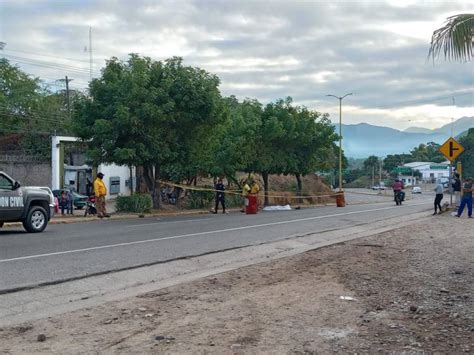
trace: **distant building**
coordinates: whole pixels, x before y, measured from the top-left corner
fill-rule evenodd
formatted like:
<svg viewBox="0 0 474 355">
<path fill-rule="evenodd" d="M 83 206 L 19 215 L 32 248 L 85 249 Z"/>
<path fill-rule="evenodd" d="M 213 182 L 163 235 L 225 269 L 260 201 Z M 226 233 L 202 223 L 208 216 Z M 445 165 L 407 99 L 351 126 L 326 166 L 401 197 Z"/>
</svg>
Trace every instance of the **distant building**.
<svg viewBox="0 0 474 355">
<path fill-rule="evenodd" d="M 449 178 L 449 162 L 440 163 L 426 162 L 413 162 L 402 165 L 404 166 L 399 170 L 401 179 L 406 178 L 411 180 L 412 175 L 411 171 L 418 171 L 422 174 L 421 179 L 424 182 L 435 182 L 439 178 Z M 412 184 L 407 181 L 408 185 Z"/>
</svg>

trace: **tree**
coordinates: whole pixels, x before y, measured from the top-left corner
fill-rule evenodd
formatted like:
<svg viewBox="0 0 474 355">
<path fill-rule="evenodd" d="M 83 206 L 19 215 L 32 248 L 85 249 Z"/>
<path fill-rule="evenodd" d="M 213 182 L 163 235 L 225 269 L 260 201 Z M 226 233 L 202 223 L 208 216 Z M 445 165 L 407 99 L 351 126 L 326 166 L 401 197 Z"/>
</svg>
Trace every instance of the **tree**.
<svg viewBox="0 0 474 355">
<path fill-rule="evenodd" d="M 64 97 L 57 93 L 53 93 L 42 87 L 40 80 L 29 75 L 10 63 L 5 59 L 0 59 L 0 137 L 11 136 L 17 137 L 13 141 L 18 143 L 14 146 L 15 153 L 30 155 L 42 158 L 49 158 L 51 150 L 49 136 L 55 132 L 59 134 L 70 134 L 70 116 L 66 109 Z M 2 147 L 8 149 L 9 147 Z"/>
<path fill-rule="evenodd" d="M 226 109 L 229 117 L 218 127 L 213 130 L 213 134 L 215 138 L 215 144 L 212 155 L 208 162 L 207 172 L 214 176 L 224 176 L 238 184 L 238 182 L 235 176 L 236 171 L 254 172 L 249 164 L 254 158 L 257 153 L 255 149 L 256 143 L 257 131 L 260 126 L 263 109 L 261 104 L 256 100 L 247 99 L 240 103 L 234 96 L 224 99 Z"/>
<path fill-rule="evenodd" d="M 364 170 L 368 175 L 372 177 L 372 184 L 374 184 L 375 178 L 375 174 L 380 165 L 379 158 L 376 156 L 371 155 L 364 162 Z"/>
<path fill-rule="evenodd" d="M 452 59 L 460 61 L 470 61 L 473 57 L 473 45 L 474 23 L 474 14 L 460 14 L 454 16 L 448 17 L 446 24 L 442 27 L 434 31 L 431 40 L 431 45 L 428 56 L 435 60 L 441 52 L 443 52 L 445 59 Z"/>
<path fill-rule="evenodd" d="M 372 156 L 374 155 L 370 156 L 365 160 L 363 164 L 365 172 L 372 173 L 373 168 L 375 168 L 379 166 L 379 158 L 376 156 Z"/>
<path fill-rule="evenodd" d="M 387 155 L 387 156 L 383 161 L 383 167 L 387 172 L 391 172 L 397 168 L 398 167 L 403 165 L 404 164 L 414 161 L 412 155 L 408 154 L 395 154 L 391 155 Z"/>
<path fill-rule="evenodd" d="M 463 168 L 463 172 L 462 174 L 464 178 L 469 177 L 474 177 L 474 128 L 470 128 L 467 135 L 462 137 L 459 142 L 464 147 L 465 151 L 459 156 L 458 161 L 462 162 Z"/>
<path fill-rule="evenodd" d="M 286 164 L 282 171 L 286 174 L 295 175 L 297 182 L 297 195 L 301 195 L 302 187 L 302 182 L 301 177 L 320 170 L 325 170 L 332 167 L 331 160 L 333 152 L 332 145 L 338 138 L 330 121 L 327 114 L 322 114 L 315 111 L 311 111 L 304 107 L 293 107 L 289 106 L 288 109 L 294 124 L 294 129 L 287 133 L 287 142 L 285 146 Z"/>
<path fill-rule="evenodd" d="M 291 97 L 284 100 L 279 100 L 275 103 L 268 104 L 263 110 L 260 119 L 256 128 L 254 144 L 254 153 L 246 163 L 245 171 L 249 172 L 253 172 L 261 174 L 263 181 L 265 196 L 264 204 L 268 206 L 268 178 L 269 174 L 281 174 L 285 171 L 287 160 L 284 147 L 286 143 L 285 139 L 290 133 L 294 129 L 290 114 L 287 109 L 291 102 Z"/>
<path fill-rule="evenodd" d="M 428 154 L 427 146 L 424 144 L 419 144 L 419 146 L 410 151 L 412 158 L 413 161 L 417 161 L 424 162 L 429 161 Z"/>
<path fill-rule="evenodd" d="M 426 147 L 426 151 L 427 157 L 430 162 L 440 163 L 446 160 L 446 159 L 439 150 L 440 146 L 441 145 L 434 142 L 429 142 Z"/>
<path fill-rule="evenodd" d="M 163 177 L 177 180 L 195 174 L 204 165 L 203 161 L 208 152 L 209 144 L 209 131 L 223 121 L 222 102 L 218 88 L 219 80 L 216 76 L 198 68 L 184 66 L 181 58 L 172 58 L 162 62 L 132 54 L 126 62 L 113 58 L 107 62 L 100 78 L 93 80 L 90 86 L 90 97 L 83 99 L 77 106 L 75 130 L 80 137 L 89 142 L 88 154 L 94 164 L 105 163 L 143 167 L 143 177 L 149 190 L 152 194 L 154 208 L 160 208 L 160 179 Z"/>
</svg>

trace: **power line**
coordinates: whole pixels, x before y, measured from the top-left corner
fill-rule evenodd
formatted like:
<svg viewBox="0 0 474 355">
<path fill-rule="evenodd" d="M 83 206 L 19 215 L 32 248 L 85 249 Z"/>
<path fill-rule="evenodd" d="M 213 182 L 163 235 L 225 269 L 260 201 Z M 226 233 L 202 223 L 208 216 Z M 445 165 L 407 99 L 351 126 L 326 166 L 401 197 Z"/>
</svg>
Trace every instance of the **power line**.
<svg viewBox="0 0 474 355">
<path fill-rule="evenodd" d="M 63 59 L 71 61 L 75 61 L 80 62 L 89 63 L 89 60 L 87 59 L 72 58 L 59 56 L 49 54 L 45 54 L 37 52 L 26 51 L 22 50 L 11 49 L 9 46 L 8 49 L 3 49 L 3 51 L 8 52 L 8 51 L 28 54 L 32 54 L 38 56 L 49 57 L 54 58 Z M 104 59 L 98 59 L 94 61 L 98 63 L 102 61 Z"/>
<path fill-rule="evenodd" d="M 23 117 L 28 118 L 28 116 L 31 116 L 31 118 L 43 118 L 46 120 L 50 120 L 54 122 L 58 122 L 54 117 L 58 118 L 59 120 L 68 118 L 67 113 L 68 112 L 64 112 L 64 116 L 62 113 L 58 112 L 50 112 L 52 113 L 42 111 L 35 109 L 30 108 L 26 113 L 27 114 L 15 114 L 17 113 L 11 111 L 8 106 L 7 106 L 2 103 L 0 103 L 0 111 L 4 113 L 6 113 L 18 118 Z"/>
<path fill-rule="evenodd" d="M 10 59 L 18 63 L 37 66 L 52 69 L 59 69 L 77 73 L 80 74 L 89 74 L 90 70 L 80 67 L 73 66 L 65 64 L 61 64 L 53 62 L 49 62 L 38 60 L 9 55 L 3 55 L 6 59 Z M 99 76 L 100 72 L 94 71 L 93 74 Z"/>
</svg>

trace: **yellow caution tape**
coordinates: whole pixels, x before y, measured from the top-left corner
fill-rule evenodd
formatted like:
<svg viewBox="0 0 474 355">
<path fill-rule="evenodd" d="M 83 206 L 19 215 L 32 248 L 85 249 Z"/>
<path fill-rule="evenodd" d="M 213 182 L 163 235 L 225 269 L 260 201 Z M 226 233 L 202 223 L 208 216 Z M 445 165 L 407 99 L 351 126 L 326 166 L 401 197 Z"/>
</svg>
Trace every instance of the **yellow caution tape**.
<svg viewBox="0 0 474 355">
<path fill-rule="evenodd" d="M 160 180 L 160 183 L 164 185 L 169 186 L 180 188 L 184 190 L 200 191 L 213 192 L 223 192 L 226 194 L 242 195 L 241 190 L 227 190 L 223 191 L 210 188 L 194 186 L 178 184 L 167 181 Z M 337 195 L 344 194 L 344 192 L 334 192 L 336 193 L 327 194 L 299 196 L 295 196 L 275 195 L 271 193 L 267 194 L 269 198 L 279 198 L 298 199 L 302 199 L 328 197 L 336 197 Z M 264 190 L 259 193 L 264 195 Z"/>
</svg>

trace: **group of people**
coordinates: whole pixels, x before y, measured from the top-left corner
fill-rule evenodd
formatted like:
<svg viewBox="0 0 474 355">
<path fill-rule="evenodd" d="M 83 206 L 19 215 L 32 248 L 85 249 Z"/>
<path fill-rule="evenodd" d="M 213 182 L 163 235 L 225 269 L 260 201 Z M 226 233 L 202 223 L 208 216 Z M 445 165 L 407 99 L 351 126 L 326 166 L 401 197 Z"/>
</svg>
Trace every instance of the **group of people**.
<svg viewBox="0 0 474 355">
<path fill-rule="evenodd" d="M 242 208 L 241 212 L 245 212 L 245 202 L 249 194 L 257 195 L 260 190 L 260 186 L 256 180 L 250 178 L 244 180 L 242 184 Z M 225 186 L 222 178 L 219 178 L 215 184 L 214 189 L 216 190 L 215 203 L 215 208 L 211 212 L 217 215 L 218 211 L 219 203 L 222 207 L 223 213 L 226 213 L 225 192 Z"/>
<path fill-rule="evenodd" d="M 59 208 L 60 206 L 62 216 L 65 216 L 65 210 L 67 214 L 73 215 L 74 208 L 73 205 L 73 196 L 71 191 L 69 190 L 62 190 L 60 195 L 59 198 Z"/>
<path fill-rule="evenodd" d="M 473 191 L 474 193 L 473 184 L 473 178 L 469 177 L 470 178 L 466 179 L 463 185 L 462 196 L 461 195 L 461 189 L 457 190 L 455 185 L 457 180 L 453 183 L 453 188 L 456 194 L 456 199 L 459 203 L 458 211 L 456 216 L 460 218 L 467 204 L 468 212 L 468 217 L 472 219 L 473 201 Z M 459 183 L 459 188 L 461 184 L 458 173 L 456 178 Z"/>
<path fill-rule="evenodd" d="M 456 216 L 461 217 L 467 204 L 468 213 L 468 217 L 472 219 L 473 197 L 473 179 L 470 177 L 465 180 L 463 185 L 461 182 L 460 175 L 456 173 L 454 177 L 454 181 L 452 183 L 452 188 L 455 195 L 455 205 L 457 208 Z M 443 198 L 444 187 L 442 183 L 441 179 L 437 179 L 436 185 L 434 189 L 435 193 L 434 207 L 434 211 L 433 215 L 439 214 L 443 213 L 442 212 L 441 202 Z"/>
<path fill-rule="evenodd" d="M 473 191 L 474 193 L 473 184 L 474 180 L 470 177 L 465 180 L 463 185 L 461 181 L 460 175 L 456 173 L 452 184 L 452 188 L 455 195 L 455 205 L 457 209 L 456 214 L 457 217 L 461 217 L 466 206 L 468 210 L 468 217 L 472 219 L 473 199 Z M 442 214 L 442 209 L 441 202 L 444 196 L 444 187 L 441 179 L 437 179 L 434 190 L 435 194 L 434 205 L 434 211 L 433 215 Z M 404 186 L 402 181 L 397 178 L 392 186 L 394 193 L 394 198 L 397 205 L 399 205 L 403 199 L 403 192 Z"/>
</svg>

